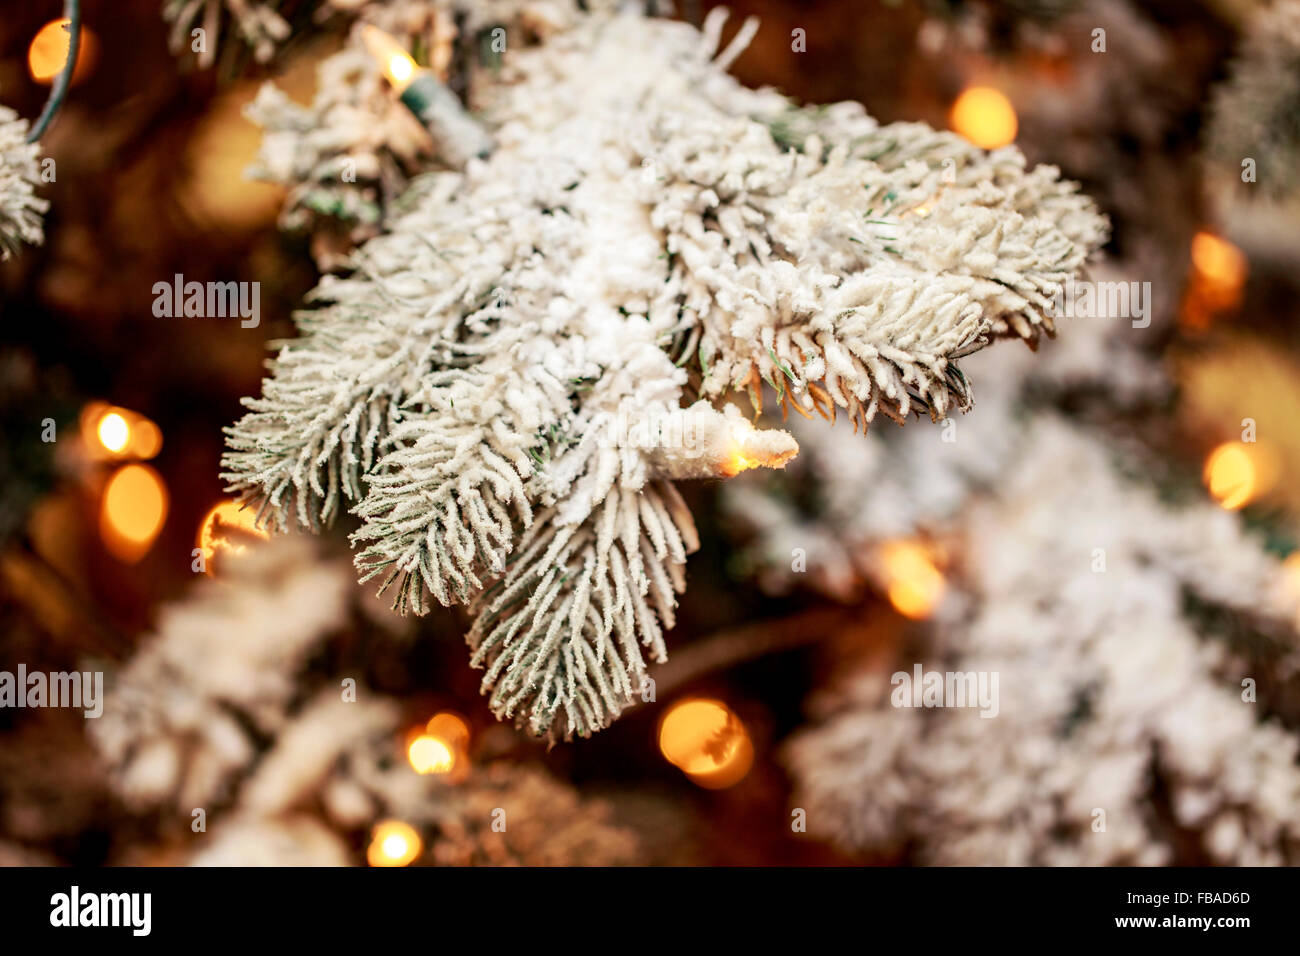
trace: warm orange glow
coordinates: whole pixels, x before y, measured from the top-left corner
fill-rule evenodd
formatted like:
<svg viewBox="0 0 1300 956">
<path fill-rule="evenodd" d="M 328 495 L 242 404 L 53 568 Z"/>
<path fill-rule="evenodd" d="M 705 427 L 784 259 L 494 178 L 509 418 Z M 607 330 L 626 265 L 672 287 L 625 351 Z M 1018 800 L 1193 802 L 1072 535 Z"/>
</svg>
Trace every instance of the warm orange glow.
<svg viewBox="0 0 1300 956">
<path fill-rule="evenodd" d="M 738 717 L 721 701 L 709 699 L 694 699 L 675 703 L 664 716 L 659 726 L 658 741 L 661 752 L 668 761 L 680 769 L 697 784 L 708 789 L 721 789 L 735 785 L 748 773 L 753 761 L 753 747 L 746 729 Z"/>
<path fill-rule="evenodd" d="M 445 774 L 452 770 L 456 761 L 455 751 L 445 741 L 437 737 L 425 734 L 418 737 L 408 747 L 408 759 L 413 769 L 420 774 Z"/>
<path fill-rule="evenodd" d="M 732 452 L 728 458 L 724 467 L 724 476 L 729 477 L 733 476 L 747 470 L 758 467 L 758 463 L 750 460 L 742 455 L 738 452 Z"/>
<path fill-rule="evenodd" d="M 109 412 L 100 419 L 97 429 L 97 436 L 99 441 L 104 448 L 113 453 L 118 453 L 125 449 L 131 438 L 131 429 L 122 415 L 116 412 Z"/>
<path fill-rule="evenodd" d="M 156 424 L 144 416 L 131 410 L 99 402 L 91 402 L 84 407 L 80 415 L 82 437 L 87 455 L 93 460 L 122 459 L 148 460 L 156 456 L 162 447 L 162 433 Z"/>
<path fill-rule="evenodd" d="M 362 40 L 368 52 L 375 60 L 392 86 L 399 94 L 407 88 L 418 68 L 415 62 L 394 37 L 371 25 L 367 24 L 362 27 Z"/>
<path fill-rule="evenodd" d="M 416 830 L 404 822 L 393 820 L 379 822 L 373 829 L 370 843 L 367 850 L 367 862 L 373 867 L 395 867 L 406 866 L 418 857 L 422 851 L 422 841 Z"/>
<path fill-rule="evenodd" d="M 1239 290 L 1244 282 L 1248 269 L 1245 257 L 1237 247 L 1221 237 L 1202 231 L 1194 236 L 1191 247 L 1191 259 L 1197 274 L 1219 290 Z"/>
<path fill-rule="evenodd" d="M 1207 458 L 1204 469 L 1204 481 L 1210 493 L 1222 507 L 1228 510 L 1237 510 L 1269 491 L 1276 480 L 1277 464 L 1275 456 L 1260 444 L 1228 441 L 1215 448 Z"/>
<path fill-rule="evenodd" d="M 470 733 L 468 725 L 459 715 L 446 711 L 441 711 L 431 718 L 426 727 L 426 733 L 443 741 L 454 751 L 459 751 L 463 752 L 468 750 L 470 739 Z"/>
<path fill-rule="evenodd" d="M 888 543 L 881 548 L 880 555 L 881 568 L 890 601 L 898 612 L 912 619 L 923 619 L 930 616 L 941 599 L 946 586 L 944 577 L 934 564 L 927 549 L 915 541 L 897 541 Z"/>
<path fill-rule="evenodd" d="M 245 508 L 236 500 L 227 500 L 219 503 L 212 508 L 201 522 L 196 540 L 196 546 L 201 549 L 206 573 L 212 574 L 215 559 L 222 554 L 241 554 L 248 544 L 260 540 L 266 540 L 269 536 L 265 530 L 256 526 L 257 508 Z"/>
<path fill-rule="evenodd" d="M 1216 313 L 1228 311 L 1239 306 L 1248 272 L 1248 263 L 1243 253 L 1230 242 L 1207 231 L 1200 231 L 1193 237 L 1191 248 L 1192 267 L 1180 315 L 1180 323 L 1187 331 L 1200 332 L 1208 328 Z"/>
<path fill-rule="evenodd" d="M 925 218 L 929 215 L 938 199 L 937 194 L 927 199 L 919 205 L 903 213 L 903 217 L 910 216 L 915 216 L 919 218 Z"/>
<path fill-rule="evenodd" d="M 448 711 L 441 711 L 433 716 L 423 728 L 412 729 L 406 736 L 408 762 L 417 773 L 447 775 L 454 780 L 462 779 L 468 774 L 470 734 L 468 724 L 458 715 Z"/>
<path fill-rule="evenodd" d="M 964 90 L 951 107 L 950 124 L 955 131 L 977 146 L 987 149 L 995 149 L 1009 144 L 1014 140 L 1018 130 L 1017 116 L 1008 98 L 1000 91 L 991 87 L 975 86 Z"/>
<path fill-rule="evenodd" d="M 48 23 L 36 34 L 29 47 L 28 56 L 29 72 L 33 79 L 49 86 L 63 69 L 68 59 L 69 31 L 65 28 L 71 21 L 63 18 Z M 77 62 L 73 70 L 72 83 L 78 83 L 89 71 L 97 40 L 82 23 Z"/>
<path fill-rule="evenodd" d="M 141 416 L 132 424 L 130 446 L 128 450 L 131 456 L 140 460 L 147 460 L 156 456 L 162 448 L 162 433 L 158 426 L 150 420 Z"/>
<path fill-rule="evenodd" d="M 148 551 L 164 524 L 168 507 L 167 491 L 161 476 L 149 466 L 138 464 L 128 464 L 118 469 L 110 479 L 103 493 L 100 524 L 103 541 L 108 550 L 121 560 L 130 563 L 137 561 Z"/>
<path fill-rule="evenodd" d="M 745 438 L 754 431 L 753 427 L 745 423 L 738 423 L 729 429 L 729 443 L 727 455 L 723 465 L 723 477 L 731 477 L 743 471 L 759 467 L 762 463 L 748 458 L 741 452 L 745 446 Z"/>
</svg>

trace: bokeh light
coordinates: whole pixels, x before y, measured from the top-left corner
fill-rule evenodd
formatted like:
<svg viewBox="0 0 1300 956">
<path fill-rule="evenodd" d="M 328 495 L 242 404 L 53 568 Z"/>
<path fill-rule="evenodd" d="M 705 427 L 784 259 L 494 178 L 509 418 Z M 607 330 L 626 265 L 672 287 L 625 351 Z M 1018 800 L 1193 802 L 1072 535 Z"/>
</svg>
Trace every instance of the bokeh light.
<svg viewBox="0 0 1300 956">
<path fill-rule="evenodd" d="M 993 149 L 1008 145 L 1015 140 L 1018 129 L 1018 120 L 1014 109 L 1008 98 L 1000 91 L 992 87 L 976 86 L 964 90 L 953 104 L 950 114 L 950 124 L 955 131 L 977 146 L 987 149 Z"/>
<path fill-rule="evenodd" d="M 445 774 L 452 770 L 456 761 L 455 751 L 445 741 L 437 737 L 425 734 L 418 737 L 408 747 L 408 760 L 413 769 L 420 774 Z"/>
<path fill-rule="evenodd" d="M 1230 441 L 1217 446 L 1207 458 L 1204 468 L 1204 481 L 1211 496 L 1226 510 L 1238 510 L 1269 491 L 1275 482 L 1277 466 L 1273 456 L 1261 444 Z"/>
<path fill-rule="evenodd" d="M 268 533 L 256 525 L 257 508 L 244 508 L 240 502 L 232 499 L 220 502 L 209 511 L 200 524 L 196 544 L 203 556 L 205 573 L 211 574 L 220 555 L 242 553 L 249 544 L 268 539 Z"/>
<path fill-rule="evenodd" d="M 164 524 L 168 508 L 168 494 L 162 478 L 154 469 L 146 465 L 135 463 L 121 466 L 109 479 L 102 497 L 100 526 L 102 539 L 107 549 L 117 558 L 129 564 L 138 561 L 150 548 Z"/>
<path fill-rule="evenodd" d="M 447 775 L 454 780 L 464 779 L 469 769 L 469 755 L 470 733 L 468 725 L 460 715 L 449 711 L 440 711 L 433 716 L 423 728 L 413 729 L 407 734 L 407 758 L 411 766 L 417 773 Z"/>
<path fill-rule="evenodd" d="M 658 745 L 665 759 L 680 769 L 696 784 L 709 789 L 720 789 L 732 786 L 744 778 L 752 765 L 754 754 L 748 732 L 738 717 L 721 701 L 710 699 L 691 699 L 673 704 L 659 724 Z"/>
<path fill-rule="evenodd" d="M 67 26 L 70 22 L 66 17 L 48 23 L 37 32 L 29 47 L 28 54 L 29 73 L 36 82 L 48 85 L 52 84 L 67 62 L 70 36 Z M 97 46 L 97 40 L 93 33 L 82 23 L 79 50 L 71 81 L 74 85 L 82 80 L 91 69 Z"/>
<path fill-rule="evenodd" d="M 132 457 L 141 460 L 147 460 L 156 456 L 162 448 L 162 434 L 160 429 L 155 423 L 140 415 L 130 426 L 130 444 L 127 450 Z"/>
<path fill-rule="evenodd" d="M 1179 318 L 1181 326 L 1189 332 L 1198 333 L 1207 329 L 1218 313 L 1231 311 L 1240 305 L 1249 269 L 1246 257 L 1237 247 L 1225 239 L 1203 229 L 1193 237 L 1190 248 L 1191 268 Z"/>
<path fill-rule="evenodd" d="M 145 416 L 126 408 L 97 401 L 88 404 L 81 410 L 80 427 L 86 455 L 93 461 L 131 459 L 142 461 L 151 459 L 160 452 L 163 442 L 161 429 Z"/>
<path fill-rule="evenodd" d="M 415 829 L 402 821 L 388 820 L 378 823 L 373 829 L 370 843 L 367 850 L 367 862 L 373 867 L 399 867 L 408 865 L 420 855 L 423 847 L 421 838 Z"/>
<path fill-rule="evenodd" d="M 928 618 L 942 598 L 946 587 L 945 579 L 934 563 L 928 550 L 917 541 L 904 540 L 886 543 L 880 550 L 880 566 L 889 599 L 896 610 L 905 616 L 914 619 Z"/>
<path fill-rule="evenodd" d="M 125 449 L 131 438 L 131 430 L 123 416 L 116 412 L 109 412 L 100 419 L 97 429 L 97 436 L 99 441 L 104 448 L 113 453 L 119 453 Z"/>
<path fill-rule="evenodd" d="M 1248 270 L 1246 258 L 1238 248 L 1227 240 L 1206 231 L 1201 231 L 1194 235 L 1191 246 L 1191 260 L 1197 275 L 1220 291 L 1237 293 L 1244 283 Z"/>
</svg>

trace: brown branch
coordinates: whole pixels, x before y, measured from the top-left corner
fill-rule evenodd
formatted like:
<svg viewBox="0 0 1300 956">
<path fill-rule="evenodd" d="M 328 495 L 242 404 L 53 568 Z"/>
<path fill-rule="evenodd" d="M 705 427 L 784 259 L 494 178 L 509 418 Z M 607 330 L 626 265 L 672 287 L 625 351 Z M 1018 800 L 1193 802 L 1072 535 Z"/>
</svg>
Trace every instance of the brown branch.
<svg viewBox="0 0 1300 956">
<path fill-rule="evenodd" d="M 120 660 L 125 658 L 134 644 L 130 639 L 96 614 L 87 611 L 88 601 L 77 586 L 71 581 L 37 549 L 26 533 L 18 538 L 19 551 L 28 563 L 38 568 L 48 587 L 52 582 L 53 590 L 57 590 L 60 606 L 70 609 L 81 621 L 86 631 L 95 637 L 98 651 L 113 659 Z M 54 636 L 58 637 L 43 620 L 43 615 L 15 592 L 14 597 L 31 612 L 33 618 Z"/>
<path fill-rule="evenodd" d="M 657 668 L 654 674 L 656 697 L 667 696 L 707 675 L 757 658 L 814 644 L 842 630 L 861 618 L 863 612 L 861 607 L 821 606 L 783 618 L 755 622 L 716 633 L 675 651 L 668 662 Z M 633 708 L 642 702 L 639 697 L 634 700 Z"/>
</svg>

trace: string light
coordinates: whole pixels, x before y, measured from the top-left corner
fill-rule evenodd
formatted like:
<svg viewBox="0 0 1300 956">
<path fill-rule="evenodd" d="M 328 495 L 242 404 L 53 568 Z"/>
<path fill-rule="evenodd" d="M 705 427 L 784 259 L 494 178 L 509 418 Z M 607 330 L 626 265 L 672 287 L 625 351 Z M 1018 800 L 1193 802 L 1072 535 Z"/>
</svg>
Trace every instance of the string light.
<svg viewBox="0 0 1300 956">
<path fill-rule="evenodd" d="M 368 23 L 362 29 L 361 35 L 363 43 L 404 105 L 422 122 L 432 135 L 444 160 L 460 169 L 472 158 L 486 156 L 492 149 L 493 141 L 482 126 L 470 116 L 453 93 L 437 77 L 432 70 L 419 66 L 395 38 Z"/>
<path fill-rule="evenodd" d="M 1216 288 L 1223 290 L 1239 291 L 1246 277 L 1248 269 L 1245 256 L 1236 246 L 1221 237 L 1202 230 L 1194 236 L 1191 245 L 1191 261 L 1198 275 Z"/>
<path fill-rule="evenodd" d="M 408 747 L 408 759 L 413 769 L 420 774 L 444 774 L 450 772 L 455 764 L 455 753 L 447 743 L 436 737 L 427 734 L 418 736 Z"/>
<path fill-rule="evenodd" d="M 908 540 L 885 543 L 879 551 L 879 563 L 889 599 L 898 612 L 911 619 L 924 619 L 929 617 L 939 603 L 946 589 L 945 579 L 934 563 L 928 550 L 920 543 Z"/>
<path fill-rule="evenodd" d="M 203 557 L 205 573 L 212 575 L 217 557 L 222 554 L 238 554 L 244 552 L 249 543 L 268 539 L 268 533 L 256 524 L 256 508 L 244 508 L 239 501 L 227 500 L 216 504 L 202 520 L 195 542 Z"/>
<path fill-rule="evenodd" d="M 1246 257 L 1238 248 L 1227 240 L 1208 231 L 1200 231 L 1193 237 L 1190 250 L 1191 270 L 1180 316 L 1181 325 L 1193 333 L 1207 329 L 1215 313 L 1231 310 L 1240 304 L 1245 283 L 1249 271 Z"/>
<path fill-rule="evenodd" d="M 408 865 L 419 856 L 423 848 L 421 838 L 415 829 L 402 821 L 387 820 L 379 823 L 373 828 L 371 840 L 367 850 L 367 862 L 373 867 L 399 867 Z"/>
<path fill-rule="evenodd" d="M 453 779 L 463 777 L 467 768 L 470 737 L 468 725 L 460 716 L 448 711 L 436 713 L 428 722 L 422 732 L 416 732 L 408 739 L 407 756 L 411 767 L 419 774 L 451 775 Z"/>
<path fill-rule="evenodd" d="M 29 73 L 34 81 L 49 86 L 63 69 L 67 61 L 70 42 L 69 19 L 62 18 L 45 24 L 37 33 L 29 46 L 28 55 Z M 89 29 L 82 25 L 77 60 L 73 69 L 71 81 L 74 85 L 84 78 L 91 67 L 97 40 Z"/>
<path fill-rule="evenodd" d="M 133 459 L 143 461 L 155 457 L 162 448 L 162 433 L 158 426 L 145 416 L 128 409 L 99 402 L 92 402 L 83 408 L 81 415 L 81 431 L 87 454 L 92 460 Z"/>
<path fill-rule="evenodd" d="M 152 421 L 139 415 L 130 427 L 131 437 L 128 451 L 131 456 L 139 460 L 150 460 L 158 454 L 162 446 L 162 434 L 160 428 Z"/>
<path fill-rule="evenodd" d="M 135 463 L 121 466 L 109 479 L 102 496 L 100 526 L 102 539 L 106 547 L 114 556 L 127 563 L 138 561 L 150 548 L 164 524 L 168 508 L 168 494 L 162 478 L 154 469 L 146 465 Z"/>
<path fill-rule="evenodd" d="M 113 453 L 119 453 L 125 449 L 131 437 L 130 429 L 125 419 L 118 412 L 109 412 L 100 419 L 97 429 L 97 437 L 104 448 Z"/>
<path fill-rule="evenodd" d="M 975 145 L 985 149 L 995 149 L 1009 144 L 1014 140 L 1018 130 L 1018 120 L 1014 109 L 1008 98 L 996 88 L 984 86 L 974 86 L 966 89 L 958 97 L 951 108 L 950 123 L 953 129 Z"/>
<path fill-rule="evenodd" d="M 431 718 L 426 727 L 426 733 L 443 741 L 454 751 L 466 752 L 469 746 L 470 734 L 468 724 L 458 715 L 448 711 L 441 711 Z"/>
<path fill-rule="evenodd" d="M 367 24 L 361 28 L 361 37 L 364 45 L 371 56 L 377 63 L 395 92 L 401 95 L 410 84 L 418 69 L 414 60 L 398 42 L 395 38 L 375 26 Z"/>
<path fill-rule="evenodd" d="M 723 702 L 712 699 L 692 699 L 674 703 L 661 720 L 658 735 L 659 748 L 666 760 L 680 769 L 696 784 L 707 789 L 722 789 L 735 785 L 748 773 L 753 761 L 753 746 L 744 724 Z"/>
<path fill-rule="evenodd" d="M 1268 492 L 1276 481 L 1277 465 L 1275 456 L 1263 444 L 1229 441 L 1218 446 L 1207 457 L 1203 472 L 1205 484 L 1211 496 L 1226 510 L 1238 510 Z"/>
</svg>

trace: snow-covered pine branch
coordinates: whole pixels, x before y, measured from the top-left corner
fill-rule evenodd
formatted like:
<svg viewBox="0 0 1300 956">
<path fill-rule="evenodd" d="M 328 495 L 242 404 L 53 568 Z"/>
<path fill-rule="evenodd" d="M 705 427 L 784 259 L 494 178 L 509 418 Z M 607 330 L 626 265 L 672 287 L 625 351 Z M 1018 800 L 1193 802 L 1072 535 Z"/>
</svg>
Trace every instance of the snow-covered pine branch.
<svg viewBox="0 0 1300 956">
<path fill-rule="evenodd" d="M 460 173 L 430 173 L 407 211 L 358 251 L 349 278 L 326 277 L 312 296 L 320 306 L 297 316 L 301 337 L 282 345 L 262 394 L 230 432 L 225 478 L 279 526 L 318 527 L 350 507 L 364 522 L 354 538 L 363 574 L 382 577 L 401 611 L 424 612 L 427 593 L 442 603 L 470 602 L 477 619 L 469 637 L 496 713 L 550 736 L 588 735 L 611 722 L 639 689 L 645 652 L 658 661 L 696 532 L 670 481 L 783 465 L 798 448 L 787 433 L 761 430 L 715 407 L 739 389 L 760 405 L 764 381 L 784 406 L 830 414 L 839 405 L 865 426 L 879 410 L 901 421 L 912 410 L 941 416 L 971 399 L 955 360 L 1001 334 L 1028 338 L 1051 329 L 1046 304 L 1104 238 L 1105 220 L 1049 167 L 1028 172 L 1015 149 L 989 155 L 915 123 L 880 127 L 853 104 L 801 111 L 773 92 L 744 89 L 724 72 L 754 25 L 716 57 L 722 18 L 710 16 L 703 39 L 692 26 L 629 15 L 580 14 L 542 45 L 510 51 L 480 99 L 498 148 Z M 693 427 L 675 434 L 652 423 L 690 411 Z"/>
<path fill-rule="evenodd" d="M 0 261 L 11 258 L 22 244 L 40 244 L 43 239 L 41 216 L 48 207 L 48 202 L 36 196 L 35 189 L 40 179 L 39 164 L 40 146 L 27 143 L 28 123 L 9 108 L 0 106 Z"/>
<path fill-rule="evenodd" d="M 157 631 L 112 679 L 102 718 L 90 724 L 91 739 L 109 770 L 111 788 L 141 819 L 158 825 L 166 851 L 194 865 L 358 865 L 357 840 L 385 818 L 397 818 L 420 830 L 432 862 L 543 865 L 609 865 L 634 862 L 640 850 L 635 833 L 614 819 L 606 803 L 585 798 L 540 768 L 477 754 L 468 776 L 418 775 L 403 757 L 404 703 L 363 684 L 346 700 L 337 651 L 367 628 L 370 601 L 351 580 L 347 569 L 310 538 L 286 536 L 228 557 L 217 579 L 201 579 L 187 595 L 163 610 Z M 510 816 L 508 834 L 492 827 L 502 810 Z M 204 827 L 193 827 L 200 808 Z"/>
</svg>

